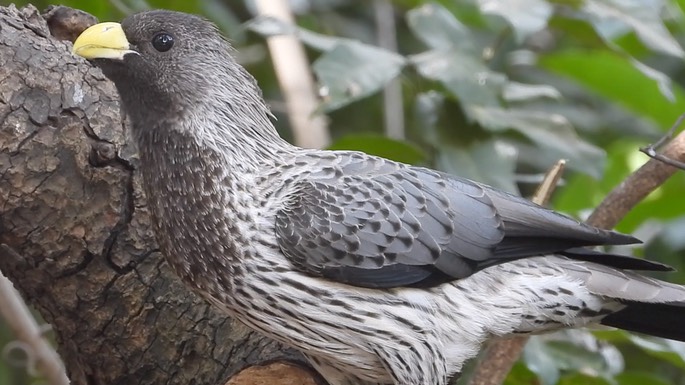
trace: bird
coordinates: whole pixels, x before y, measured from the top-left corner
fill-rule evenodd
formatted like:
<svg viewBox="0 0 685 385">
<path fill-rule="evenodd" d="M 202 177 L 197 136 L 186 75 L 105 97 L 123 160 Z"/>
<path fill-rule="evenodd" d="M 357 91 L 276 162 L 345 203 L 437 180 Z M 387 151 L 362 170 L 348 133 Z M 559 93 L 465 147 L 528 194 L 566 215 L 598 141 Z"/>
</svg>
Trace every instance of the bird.
<svg viewBox="0 0 685 385">
<path fill-rule="evenodd" d="M 144 188 L 161 251 L 179 279 L 214 306 L 259 333 L 299 350 L 330 385 L 444 385 L 462 370 L 465 361 L 477 355 L 483 343 L 498 338 L 600 324 L 684 342 L 685 287 L 642 275 L 637 271 L 667 271 L 671 268 L 658 262 L 594 250 L 594 246 L 638 243 L 633 236 L 596 228 L 515 195 L 463 178 L 354 151 L 338 151 L 298 148 L 280 137 L 254 78 L 234 59 L 235 51 L 214 24 L 198 16 L 165 10 L 153 10 L 127 16 L 121 23 L 100 23 L 86 29 L 73 44 L 73 53 L 91 61 L 116 85 L 123 111 L 132 119 L 131 138 L 138 148 Z"/>
</svg>

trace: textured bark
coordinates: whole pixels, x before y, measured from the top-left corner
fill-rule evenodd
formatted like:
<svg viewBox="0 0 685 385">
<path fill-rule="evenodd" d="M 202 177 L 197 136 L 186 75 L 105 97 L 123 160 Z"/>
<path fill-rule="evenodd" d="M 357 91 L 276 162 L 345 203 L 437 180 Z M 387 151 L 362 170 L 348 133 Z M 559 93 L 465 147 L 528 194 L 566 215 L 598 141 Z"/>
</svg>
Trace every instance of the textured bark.
<svg viewBox="0 0 685 385">
<path fill-rule="evenodd" d="M 297 354 L 259 336 L 217 312 L 191 293 L 174 277 L 156 248 L 139 175 L 136 171 L 136 152 L 125 139 L 126 125 L 121 116 L 115 87 L 98 70 L 83 60 L 70 54 L 71 44 L 53 38 L 43 17 L 31 6 L 18 11 L 13 6 L 0 9 L 0 269 L 53 327 L 58 341 L 58 349 L 73 384 L 224 384 L 242 368 L 280 360 L 300 361 Z M 312 383 L 312 374 L 299 370 L 290 384 Z M 73 37 L 68 22 L 67 27 L 52 20 L 49 26 L 60 25 L 62 36 Z M 282 380 L 271 378 L 274 385 Z"/>
</svg>

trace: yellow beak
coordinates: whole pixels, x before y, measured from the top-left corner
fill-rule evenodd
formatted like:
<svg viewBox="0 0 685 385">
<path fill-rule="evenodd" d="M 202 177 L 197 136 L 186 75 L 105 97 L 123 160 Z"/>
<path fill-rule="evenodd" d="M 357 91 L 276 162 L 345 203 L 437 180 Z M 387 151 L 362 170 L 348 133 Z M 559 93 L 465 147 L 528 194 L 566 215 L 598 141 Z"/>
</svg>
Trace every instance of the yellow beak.
<svg viewBox="0 0 685 385">
<path fill-rule="evenodd" d="M 87 59 L 112 59 L 123 60 L 125 53 L 138 53 L 130 49 L 130 45 L 120 24 L 112 22 L 106 22 L 91 26 L 81 33 L 74 43 L 72 53 L 83 57 Z"/>
</svg>

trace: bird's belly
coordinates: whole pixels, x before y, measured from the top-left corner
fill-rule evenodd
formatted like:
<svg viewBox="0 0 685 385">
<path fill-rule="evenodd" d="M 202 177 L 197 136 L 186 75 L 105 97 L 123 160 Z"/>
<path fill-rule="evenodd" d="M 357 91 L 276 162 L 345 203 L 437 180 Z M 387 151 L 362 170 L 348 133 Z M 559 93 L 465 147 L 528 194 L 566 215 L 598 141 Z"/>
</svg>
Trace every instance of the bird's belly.
<svg viewBox="0 0 685 385">
<path fill-rule="evenodd" d="M 351 376 L 360 381 L 354 381 L 349 384 L 362 385 L 362 381 L 377 384 L 391 384 L 393 380 L 377 355 L 357 345 L 354 341 L 362 342 L 360 336 L 330 324 L 326 330 L 312 320 L 307 324 L 302 323 L 298 314 L 291 310 L 272 308 L 268 316 L 256 309 L 241 309 L 226 306 L 226 304 L 213 298 L 209 298 L 210 302 L 249 328 L 288 346 L 298 349 L 307 357 L 323 376 L 334 372 L 333 376 L 339 375 L 347 378 Z M 327 377 L 330 384 L 338 384 Z M 348 383 L 342 380 L 340 384 Z"/>
</svg>

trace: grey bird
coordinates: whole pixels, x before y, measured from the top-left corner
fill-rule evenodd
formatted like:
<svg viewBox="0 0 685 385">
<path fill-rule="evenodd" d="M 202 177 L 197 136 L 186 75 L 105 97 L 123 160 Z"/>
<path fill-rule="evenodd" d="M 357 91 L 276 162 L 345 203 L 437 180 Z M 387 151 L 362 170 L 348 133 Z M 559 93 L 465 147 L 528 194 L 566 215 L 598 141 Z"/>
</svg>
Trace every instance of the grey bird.
<svg viewBox="0 0 685 385">
<path fill-rule="evenodd" d="M 684 341 L 682 322 L 685 314 L 685 287 L 638 275 L 634 270 L 668 270 L 668 266 L 630 257 L 593 251 L 585 246 L 637 243 L 634 237 L 595 228 L 510 194 L 473 181 L 356 152 L 296 148 L 278 136 L 254 79 L 232 57 L 232 48 L 211 23 L 195 16 L 167 11 L 152 11 L 131 15 L 121 23 L 98 24 L 85 31 L 74 44 L 74 52 L 94 62 L 117 87 L 123 107 L 133 122 L 132 134 L 138 146 L 145 191 L 155 222 L 158 242 L 170 265 L 186 284 L 229 315 L 253 329 L 301 351 L 331 385 L 445 385 L 467 359 L 474 357 L 485 340 L 521 333 L 533 333 L 597 323 Z"/>
</svg>

